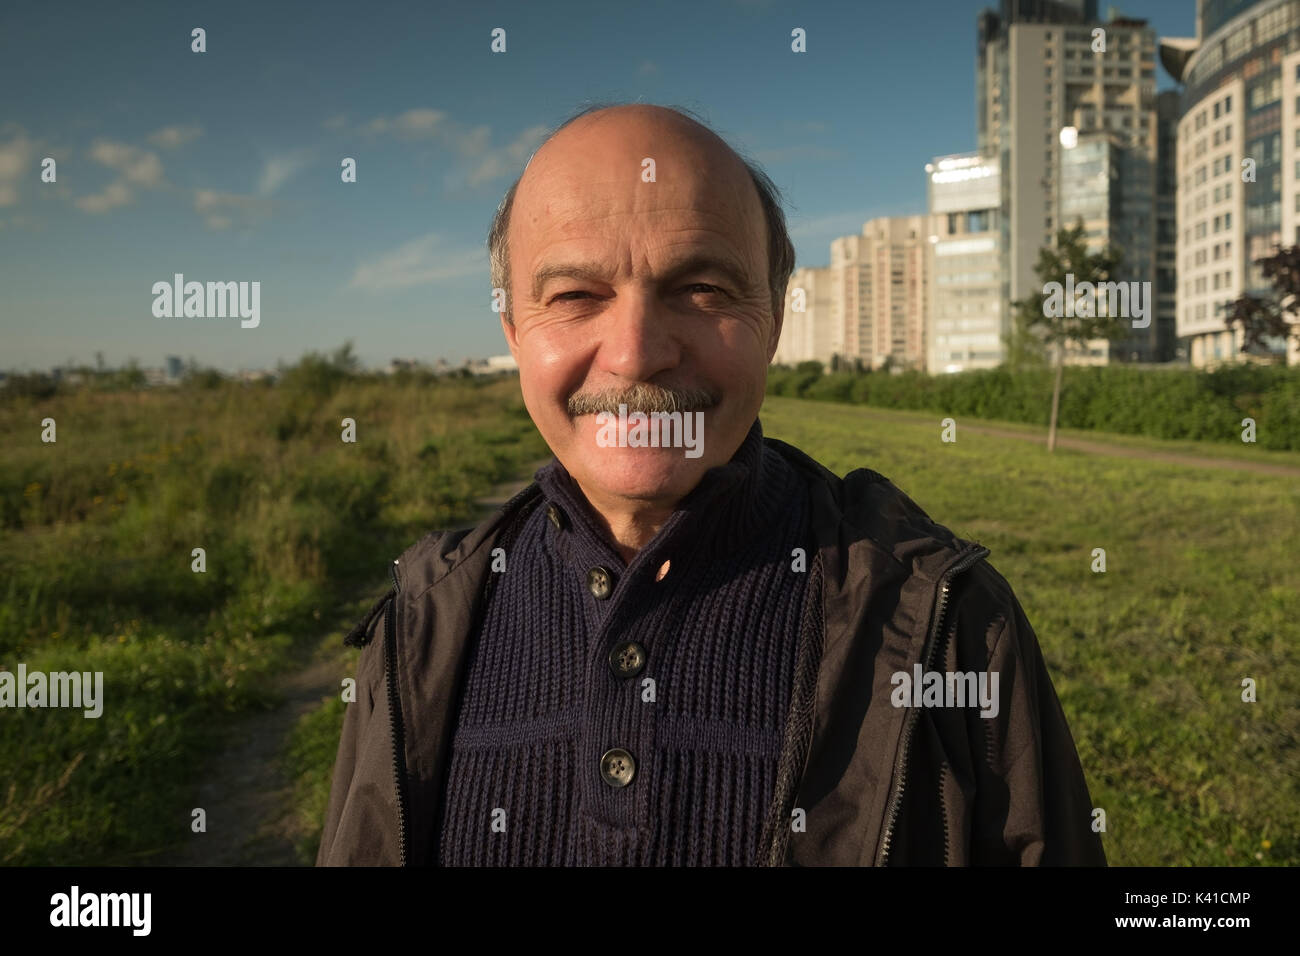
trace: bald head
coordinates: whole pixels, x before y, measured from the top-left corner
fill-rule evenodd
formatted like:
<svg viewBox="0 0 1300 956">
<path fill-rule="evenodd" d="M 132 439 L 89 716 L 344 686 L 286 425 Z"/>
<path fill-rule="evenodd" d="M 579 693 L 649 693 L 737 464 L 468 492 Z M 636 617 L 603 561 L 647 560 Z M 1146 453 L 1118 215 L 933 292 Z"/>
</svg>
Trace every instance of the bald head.
<svg viewBox="0 0 1300 956">
<path fill-rule="evenodd" d="M 557 190 L 548 187 L 546 198 L 536 199 L 539 183 L 562 183 L 570 193 L 581 192 L 588 183 L 626 176 L 629 162 L 641 171 L 644 158 L 653 159 L 656 182 L 666 176 L 695 176 L 701 188 L 733 207 L 737 227 L 751 230 L 764 255 L 760 267 L 774 314 L 779 313 L 794 266 L 794 250 L 789 239 L 777 189 L 763 171 L 740 157 L 722 138 L 682 110 L 646 104 L 621 104 L 588 108 L 561 124 L 531 156 L 523 174 L 511 187 L 497 210 L 488 239 L 492 287 L 505 290 L 507 321 L 514 321 L 514 293 L 511 271 L 512 226 L 518 209 L 524 205 L 532 223 L 544 216 L 562 216 L 565 204 L 555 201 Z"/>
</svg>

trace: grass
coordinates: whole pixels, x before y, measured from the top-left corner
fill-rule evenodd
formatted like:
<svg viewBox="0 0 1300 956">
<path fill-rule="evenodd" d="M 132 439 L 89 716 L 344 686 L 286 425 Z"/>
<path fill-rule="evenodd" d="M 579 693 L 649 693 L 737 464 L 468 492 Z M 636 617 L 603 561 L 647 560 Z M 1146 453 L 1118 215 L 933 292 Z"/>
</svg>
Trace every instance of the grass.
<svg viewBox="0 0 1300 956">
<path fill-rule="evenodd" d="M 276 678 L 314 653 L 326 655 L 350 675 L 357 653 L 341 648 L 337 622 L 355 620 L 384 589 L 386 562 L 428 529 L 458 523 L 491 485 L 521 473 L 546 452 L 519 399 L 517 382 L 350 380 L 330 384 L 67 394 L 0 401 L 0 667 L 105 672 L 105 709 L 97 721 L 65 709 L 0 711 L 0 864 L 148 863 L 184 847 L 204 762 L 236 717 L 274 706 Z M 954 445 L 939 441 L 939 416 L 770 396 L 761 414 L 765 432 L 795 444 L 839 473 L 866 465 L 887 475 L 943 525 L 992 549 L 991 562 L 1010 580 L 1033 623 L 1083 761 L 1094 803 L 1107 812 L 1106 849 L 1113 864 L 1300 864 L 1300 668 L 1294 652 L 1300 614 L 1300 501 L 1296 479 L 1086 454 L 961 430 Z M 344 708 L 335 695 L 298 721 L 283 754 L 292 777 L 300 859 L 314 859 Z M 1086 433 L 1079 436 L 1159 451 L 1296 463 L 1297 454 Z M 357 420 L 357 444 L 339 441 L 343 417 Z M 58 443 L 40 442 L 41 419 L 56 419 Z M 1242 703 L 1241 681 L 1255 679 L 1259 701 Z M 1091 572 L 1094 548 L 1106 550 L 1107 572 Z M 195 547 L 206 549 L 206 573 L 191 571 Z"/>
<path fill-rule="evenodd" d="M 275 705 L 274 679 L 323 639 L 324 624 L 368 604 L 385 587 L 386 562 L 426 531 L 471 514 L 473 499 L 543 455 L 545 448 L 519 400 L 517 381 L 404 381 L 352 379 L 304 388 L 225 385 L 219 388 L 60 394 L 47 399 L 11 398 L 0 405 L 0 430 L 6 449 L 0 481 L 0 667 L 32 671 L 103 671 L 105 706 L 98 720 L 68 709 L 6 709 L 0 716 L 0 760 L 6 784 L 0 791 L 0 864 L 121 864 L 165 858 L 188 840 L 195 788 L 206 758 L 233 717 Z M 341 442 L 341 420 L 356 419 L 357 443 Z M 57 442 L 41 442 L 41 421 L 55 419 Z M 204 549 L 205 572 L 192 571 L 195 548 Z"/>
<path fill-rule="evenodd" d="M 840 474 L 865 465 L 886 475 L 941 524 L 992 549 L 989 561 L 1010 581 L 1033 624 L 1080 754 L 1095 805 L 1107 811 L 1107 858 L 1117 865 L 1300 864 L 1300 666 L 1294 654 L 1300 619 L 1300 568 L 1295 559 L 1300 530 L 1298 479 L 1084 454 L 1059 448 L 1054 454 L 1021 440 L 958 432 L 957 443 L 941 443 L 937 416 L 890 413 L 886 420 L 874 409 L 769 396 L 761 413 L 765 433 L 796 445 Z M 1186 443 L 1130 439 L 1125 444 L 1154 451 L 1187 450 Z M 1258 702 L 1242 702 L 1242 678 L 1256 681 Z M 1106 549 L 1106 573 L 1091 572 L 1094 548 Z"/>
</svg>

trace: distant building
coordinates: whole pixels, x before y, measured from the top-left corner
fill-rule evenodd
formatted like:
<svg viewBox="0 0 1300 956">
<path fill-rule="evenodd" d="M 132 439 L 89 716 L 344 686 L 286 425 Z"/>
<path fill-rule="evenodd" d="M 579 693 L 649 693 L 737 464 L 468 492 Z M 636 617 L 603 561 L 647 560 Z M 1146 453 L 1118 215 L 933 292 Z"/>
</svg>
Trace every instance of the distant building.
<svg viewBox="0 0 1300 956">
<path fill-rule="evenodd" d="M 462 367 L 475 375 L 493 375 L 517 370 L 518 367 L 513 355 L 490 356 L 486 359 L 466 359 Z"/>
<path fill-rule="evenodd" d="M 975 152 L 937 157 L 926 165 L 930 224 L 928 244 L 930 286 L 929 329 L 926 369 L 933 374 L 998 366 L 1004 359 L 1004 315 L 1001 307 L 1000 238 L 1000 180 L 998 159 Z"/>
<path fill-rule="evenodd" d="M 177 356 L 167 356 L 165 360 L 166 374 L 168 379 L 175 381 L 181 378 L 183 371 L 183 363 L 181 358 Z"/>
<path fill-rule="evenodd" d="M 831 307 L 831 271 L 829 267 L 801 267 L 794 271 L 786 291 L 781 333 L 773 360 L 776 364 L 795 365 L 804 361 L 818 361 L 828 368 L 834 354 L 844 354 L 842 325 L 833 322 Z M 795 311 L 796 304 L 800 305 L 801 311 Z"/>
<path fill-rule="evenodd" d="M 1153 224 L 1155 171 L 1146 150 L 1129 148 L 1114 132 L 1079 133 L 1075 146 L 1063 149 L 1060 167 L 1062 197 L 1060 207 L 1063 226 L 1069 227 L 1082 219 L 1085 228 L 1087 249 L 1096 253 L 1109 243 L 1121 249 L 1123 257 L 1114 277 L 1127 283 L 1142 282 L 1142 306 L 1152 324 L 1144 329 L 1132 329 L 1133 304 L 1121 323 L 1130 330 L 1123 339 L 1090 341 L 1087 354 L 1073 359 L 1078 364 L 1106 364 L 1112 359 L 1153 363 L 1158 358 L 1155 349 L 1156 314 L 1155 255 Z"/>
<path fill-rule="evenodd" d="M 1057 231 L 1075 224 L 1069 213 L 1072 199 L 1063 179 L 1076 136 L 1108 132 L 1114 136 L 1107 161 L 1138 180 L 1150 209 L 1127 208 L 1120 219 L 1111 219 L 1106 231 L 1110 240 L 1125 250 L 1141 248 L 1153 261 L 1157 215 L 1154 183 L 1159 139 L 1155 76 L 1155 33 L 1146 21 L 1112 14 L 1104 21 L 1098 17 L 1096 0 L 1018 0 L 1002 3 L 999 12 L 987 10 L 978 16 L 977 107 L 978 152 L 999 159 L 1001 180 L 1000 233 L 1003 327 L 1010 326 L 1011 302 L 1042 292 L 1035 269 L 1040 248 L 1054 246 Z M 1095 344 L 1093 360 L 1149 358 L 1156 354 L 1157 321 L 1123 342 Z M 1153 263 L 1143 276 L 1117 275 L 1117 281 L 1150 281 L 1155 278 Z"/>
<path fill-rule="evenodd" d="M 928 310 L 928 233 L 925 215 L 875 218 L 864 224 L 860 235 L 838 238 L 831 243 L 831 303 L 833 320 L 842 325 L 844 348 L 842 357 L 851 363 L 859 359 L 865 368 L 876 369 L 888 362 L 898 368 L 925 368 L 927 346 L 926 317 Z"/>
<path fill-rule="evenodd" d="M 1177 333 L 1189 340 L 1191 365 L 1208 366 L 1241 359 L 1242 329 L 1227 330 L 1224 316 L 1240 294 L 1270 295 L 1273 291 L 1258 262 L 1284 245 L 1300 244 L 1300 0 L 1203 0 L 1197 5 L 1197 37 L 1161 39 L 1161 63 L 1183 86 L 1178 123 Z M 1300 346 L 1273 339 L 1269 350 L 1293 364 L 1300 361 Z"/>
</svg>

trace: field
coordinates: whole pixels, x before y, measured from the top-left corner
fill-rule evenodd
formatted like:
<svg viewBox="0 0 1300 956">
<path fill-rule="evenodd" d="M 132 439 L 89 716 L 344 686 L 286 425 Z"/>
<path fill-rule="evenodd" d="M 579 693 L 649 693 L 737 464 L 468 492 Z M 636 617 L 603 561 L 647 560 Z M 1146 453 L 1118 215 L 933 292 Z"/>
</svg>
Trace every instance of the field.
<svg viewBox="0 0 1300 956">
<path fill-rule="evenodd" d="M 77 393 L 0 405 L 0 430 L 6 450 L 0 470 L 0 667 L 33 671 L 103 671 L 106 703 L 101 718 L 53 709 L 0 710 L 0 864 L 163 863 L 188 858 L 193 840 L 220 841 L 228 821 L 213 819 L 205 835 L 192 830 L 192 812 L 207 757 L 236 744 L 225 733 L 234 717 L 275 708 L 278 677 L 305 664 L 322 645 L 338 651 L 340 635 L 384 592 L 388 562 L 424 531 L 469 515 L 474 497 L 544 455 L 545 447 L 526 416 L 515 381 L 367 382 L 316 375 L 283 387 L 224 385 L 209 389 Z M 56 443 L 41 442 L 41 421 L 55 419 Z M 356 420 L 356 443 L 341 441 L 344 417 Z M 204 548 L 205 572 L 194 571 L 194 548 Z M 300 761 L 305 741 L 290 756 Z"/>
<path fill-rule="evenodd" d="M 1010 582 L 1033 624 L 1080 753 L 1094 803 L 1107 811 L 1106 852 L 1112 865 L 1300 864 L 1300 664 L 1296 653 L 1300 638 L 1300 478 L 1198 469 L 1168 463 L 1084 455 L 1059 449 L 1053 454 L 1023 440 L 963 435 L 960 419 L 955 443 L 940 442 L 940 416 L 769 397 L 761 417 L 766 433 L 797 445 L 838 473 L 866 465 L 889 477 L 937 521 L 991 549 L 989 560 Z M 1125 446 L 1189 452 L 1195 443 L 1128 439 Z M 1260 459 L 1300 466 L 1300 455 L 1264 452 Z M 1258 702 L 1242 703 L 1242 678 L 1256 681 Z M 1106 573 L 1091 572 L 1093 548 L 1106 549 Z"/>
<path fill-rule="evenodd" d="M 315 664 L 345 677 L 356 657 L 338 646 L 342 634 L 384 589 L 386 563 L 427 529 L 461 523 L 477 498 L 501 481 L 522 476 L 547 452 L 519 400 L 517 380 L 394 380 L 316 374 L 275 387 L 226 384 L 168 390 L 82 392 L 0 402 L 0 667 L 104 672 L 106 705 L 98 720 L 56 709 L 0 710 L 0 864 L 146 863 L 196 859 L 195 841 L 223 838 L 218 821 L 195 834 L 191 814 L 214 757 L 238 745 L 230 731 L 277 709 L 284 676 Z M 1172 462 L 1090 455 L 959 430 L 957 443 L 940 442 L 938 416 L 769 396 L 761 414 L 765 433 L 795 444 L 839 473 L 865 465 L 886 474 L 938 521 L 992 549 L 990 561 L 1011 581 L 1035 629 L 1079 749 L 1095 805 L 1107 810 L 1107 857 L 1117 865 L 1300 864 L 1300 667 L 1295 654 L 1300 616 L 1300 478 L 1194 468 Z M 319 696 L 284 739 L 275 761 L 293 783 L 286 812 L 298 862 L 313 859 L 343 706 L 336 693 Z M 1197 455 L 1201 445 L 1128 437 L 1125 446 Z M 1260 460 L 1300 465 L 1300 453 L 1260 452 Z M 57 443 L 41 442 L 42 418 L 57 422 Z M 1258 702 L 1241 701 L 1243 677 L 1256 681 Z M 1106 549 L 1106 573 L 1091 572 L 1093 548 Z M 356 420 L 356 443 L 340 441 L 343 418 Z M 194 548 L 204 548 L 206 571 L 193 571 Z"/>
</svg>

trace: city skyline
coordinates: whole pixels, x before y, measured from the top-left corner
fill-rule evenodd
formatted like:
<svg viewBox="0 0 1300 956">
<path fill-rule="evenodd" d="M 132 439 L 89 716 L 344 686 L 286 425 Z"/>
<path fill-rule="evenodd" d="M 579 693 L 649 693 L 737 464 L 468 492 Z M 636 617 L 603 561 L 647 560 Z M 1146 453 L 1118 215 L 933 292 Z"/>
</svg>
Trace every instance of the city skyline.
<svg viewBox="0 0 1300 956">
<path fill-rule="evenodd" d="M 100 350 L 110 366 L 180 355 L 220 369 L 269 368 L 353 340 L 364 365 L 375 368 L 395 356 L 453 363 L 507 351 L 490 299 L 485 238 L 495 206 L 550 127 L 589 101 L 641 100 L 696 109 L 727 141 L 763 166 L 782 191 L 799 267 L 824 266 L 830 242 L 875 218 L 925 213 L 925 162 L 975 148 L 975 27 L 984 3 L 932 3 L 864 10 L 846 2 L 806 8 L 743 0 L 709 7 L 670 4 L 665 14 L 570 3 L 567 16 L 505 3 L 454 21 L 381 4 L 355 24 L 341 4 L 313 7 L 310 19 L 244 4 L 198 13 L 154 5 L 118 12 L 87 7 L 68 22 L 24 10 L 0 18 L 0 76 L 27 92 L 0 125 L 0 246 L 5 294 L 0 310 L 4 369 L 24 371 L 92 361 Z M 224 318 L 165 319 L 153 316 L 151 287 L 178 272 L 203 282 L 261 282 L 261 321 L 255 329 Z M 1124 15 L 1147 19 L 1159 37 L 1194 35 L 1194 2 L 1123 3 Z M 44 78 L 36 63 L 53 48 L 76 53 L 58 73 Z M 791 53 L 790 30 L 806 29 L 808 53 Z M 506 29 L 507 53 L 489 52 L 493 28 Z M 340 181 L 342 159 L 357 160 L 356 183 Z M 40 182 L 44 157 L 57 161 L 57 181 Z M 193 26 L 205 27 L 205 53 L 191 52 Z M 555 50 L 581 49 L 582 58 L 556 64 Z M 1158 88 L 1172 84 L 1160 68 Z"/>
</svg>

